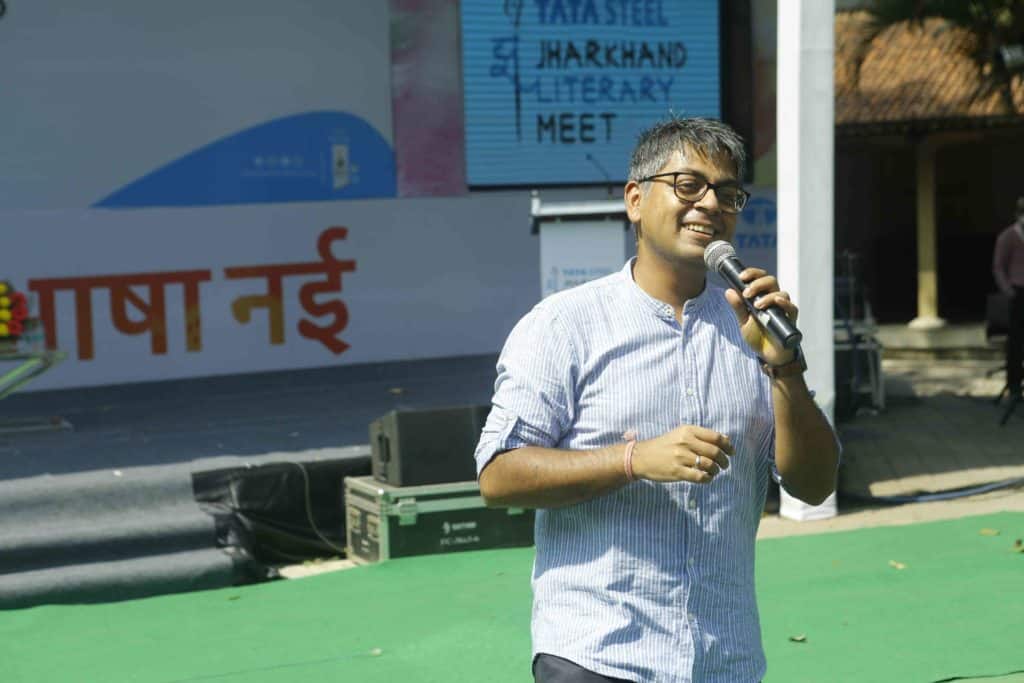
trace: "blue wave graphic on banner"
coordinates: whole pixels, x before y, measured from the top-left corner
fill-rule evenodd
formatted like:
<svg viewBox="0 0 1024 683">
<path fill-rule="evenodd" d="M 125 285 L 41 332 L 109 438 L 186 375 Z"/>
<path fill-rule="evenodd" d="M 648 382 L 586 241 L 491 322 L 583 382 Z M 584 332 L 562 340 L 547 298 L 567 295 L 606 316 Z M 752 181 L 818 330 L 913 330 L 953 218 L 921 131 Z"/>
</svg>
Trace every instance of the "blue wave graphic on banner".
<svg viewBox="0 0 1024 683">
<path fill-rule="evenodd" d="M 248 129 L 202 147 L 132 182 L 96 203 L 95 207 L 199 206 L 226 204 L 329 200 L 396 196 L 396 176 L 393 149 L 366 120 L 345 112 L 310 112 L 276 119 Z"/>
</svg>

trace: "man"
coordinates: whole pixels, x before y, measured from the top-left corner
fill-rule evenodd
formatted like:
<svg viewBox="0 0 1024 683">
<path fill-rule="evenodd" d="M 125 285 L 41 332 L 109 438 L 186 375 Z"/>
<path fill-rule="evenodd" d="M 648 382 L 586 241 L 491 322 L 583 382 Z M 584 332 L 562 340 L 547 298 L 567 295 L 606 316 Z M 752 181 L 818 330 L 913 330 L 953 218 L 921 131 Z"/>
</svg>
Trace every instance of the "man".
<svg viewBox="0 0 1024 683">
<path fill-rule="evenodd" d="M 481 493 L 490 506 L 536 507 L 533 628 L 534 678 L 541 683 L 572 681 L 760 681 L 765 669 L 754 590 L 754 540 L 773 464 L 788 492 L 810 503 L 821 503 L 834 489 L 839 443 L 802 380 L 802 358 L 771 343 L 735 293 L 708 286 L 702 252 L 713 239 L 731 239 L 747 196 L 740 186 L 745 159 L 741 140 L 727 125 L 708 119 L 675 119 L 656 126 L 639 137 L 624 192 L 627 213 L 637 230 L 637 256 L 618 273 L 546 298 L 515 326 L 501 354 L 492 409 L 476 452 Z M 771 275 L 753 267 L 743 272 L 748 296 L 761 297 L 758 306 L 777 304 L 795 321 L 798 310 Z"/>
<path fill-rule="evenodd" d="M 998 235 L 993 256 L 993 275 L 1000 290 L 1010 298 L 1010 309 L 1009 332 L 1006 347 L 1006 369 L 1007 385 L 1011 400 L 1010 406 L 1021 399 L 1024 356 L 1024 196 L 1017 199 L 1016 215 L 1018 219 Z"/>
</svg>

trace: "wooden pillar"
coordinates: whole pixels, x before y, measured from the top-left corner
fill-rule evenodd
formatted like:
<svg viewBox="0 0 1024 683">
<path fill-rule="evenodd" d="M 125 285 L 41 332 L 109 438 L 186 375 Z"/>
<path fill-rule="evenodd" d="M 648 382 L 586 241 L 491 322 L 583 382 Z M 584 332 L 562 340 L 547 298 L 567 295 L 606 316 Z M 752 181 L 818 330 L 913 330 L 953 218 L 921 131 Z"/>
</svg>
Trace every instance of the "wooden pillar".
<svg viewBox="0 0 1024 683">
<path fill-rule="evenodd" d="M 936 145 L 934 139 L 925 136 L 915 144 L 916 166 L 916 222 L 917 244 L 917 316 L 909 322 L 909 327 L 916 329 L 935 329 L 943 326 L 947 323 L 938 314 L 937 265 L 935 206 L 935 171 Z"/>
</svg>

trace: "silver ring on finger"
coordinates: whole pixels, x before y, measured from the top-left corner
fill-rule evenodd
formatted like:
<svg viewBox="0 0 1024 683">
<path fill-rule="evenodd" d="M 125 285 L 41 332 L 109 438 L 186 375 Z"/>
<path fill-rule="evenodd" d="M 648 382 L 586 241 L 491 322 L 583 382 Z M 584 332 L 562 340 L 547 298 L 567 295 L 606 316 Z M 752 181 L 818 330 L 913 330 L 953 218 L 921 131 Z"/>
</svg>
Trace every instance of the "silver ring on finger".
<svg viewBox="0 0 1024 683">
<path fill-rule="evenodd" d="M 696 455 L 694 466 L 697 469 L 701 469 L 700 465 L 701 465 L 702 456 L 700 455 Z"/>
</svg>

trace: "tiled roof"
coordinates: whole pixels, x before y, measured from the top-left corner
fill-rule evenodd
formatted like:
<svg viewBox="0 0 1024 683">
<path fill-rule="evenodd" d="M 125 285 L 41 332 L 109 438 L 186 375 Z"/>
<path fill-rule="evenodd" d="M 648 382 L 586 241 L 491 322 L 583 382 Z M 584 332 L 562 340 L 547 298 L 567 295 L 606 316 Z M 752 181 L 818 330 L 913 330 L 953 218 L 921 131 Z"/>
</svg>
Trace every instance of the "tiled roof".
<svg viewBox="0 0 1024 683">
<path fill-rule="evenodd" d="M 1014 123 L 1024 125 L 1024 78 L 1019 73 L 1012 81 L 1013 109 L 1009 108 L 999 92 L 985 89 L 983 77 L 971 55 L 977 41 L 973 34 L 942 19 L 930 18 L 921 23 L 902 23 L 889 26 L 872 38 L 871 17 L 866 11 L 837 13 L 835 21 L 835 119 L 838 127 L 852 129 L 875 126 L 955 123 L 966 126 Z M 856 62 L 862 56 L 859 73 Z"/>
</svg>

